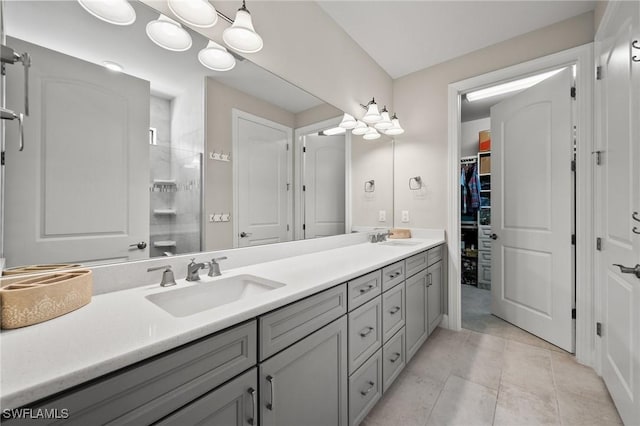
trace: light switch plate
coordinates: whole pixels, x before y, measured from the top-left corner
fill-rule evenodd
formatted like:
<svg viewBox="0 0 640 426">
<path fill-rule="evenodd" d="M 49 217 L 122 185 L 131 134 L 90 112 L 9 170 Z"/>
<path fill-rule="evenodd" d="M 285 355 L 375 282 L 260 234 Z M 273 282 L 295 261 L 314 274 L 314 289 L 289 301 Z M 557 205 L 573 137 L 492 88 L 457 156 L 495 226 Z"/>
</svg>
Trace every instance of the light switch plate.
<svg viewBox="0 0 640 426">
<path fill-rule="evenodd" d="M 404 209 L 401 213 L 401 220 L 404 224 L 405 223 L 409 222 L 409 211 L 405 210 Z"/>
<path fill-rule="evenodd" d="M 386 220 L 386 211 L 384 210 L 380 210 L 379 213 L 379 219 L 378 217 L 379 222 L 385 222 Z"/>
</svg>

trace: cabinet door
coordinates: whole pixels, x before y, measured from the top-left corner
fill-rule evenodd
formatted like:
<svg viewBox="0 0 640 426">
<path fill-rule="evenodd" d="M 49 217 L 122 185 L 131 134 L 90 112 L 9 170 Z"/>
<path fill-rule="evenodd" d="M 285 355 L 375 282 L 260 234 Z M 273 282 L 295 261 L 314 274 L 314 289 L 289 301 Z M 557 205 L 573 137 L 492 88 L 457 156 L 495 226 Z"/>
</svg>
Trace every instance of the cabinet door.
<svg viewBox="0 0 640 426">
<path fill-rule="evenodd" d="M 257 425 L 257 369 L 254 367 L 246 373 L 198 399 L 179 410 L 157 423 L 157 425 L 167 426 L 172 425 L 201 424 L 235 426 L 246 426 Z"/>
<path fill-rule="evenodd" d="M 406 308 L 405 326 L 406 338 L 406 348 L 407 362 L 410 360 L 425 340 L 428 334 L 427 321 L 427 270 L 425 269 L 406 280 L 406 298 L 405 302 Z"/>
<path fill-rule="evenodd" d="M 442 309 L 443 266 L 443 262 L 439 261 L 428 268 L 428 276 L 427 299 L 428 305 L 427 309 L 428 325 L 428 334 L 431 334 L 433 330 L 437 327 L 442 319 L 443 310 Z"/>
<path fill-rule="evenodd" d="M 347 320 L 345 315 L 264 362 L 259 366 L 261 426 L 297 425 L 318 426 L 334 425 L 346 426 L 348 421 L 347 366 Z"/>
</svg>

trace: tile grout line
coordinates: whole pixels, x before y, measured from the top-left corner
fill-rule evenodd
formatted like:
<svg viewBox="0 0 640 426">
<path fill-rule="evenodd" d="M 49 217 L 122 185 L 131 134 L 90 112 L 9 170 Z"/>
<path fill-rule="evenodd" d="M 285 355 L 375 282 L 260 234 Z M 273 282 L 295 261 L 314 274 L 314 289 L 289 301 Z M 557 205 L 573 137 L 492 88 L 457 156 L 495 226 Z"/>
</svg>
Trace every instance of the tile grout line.
<svg viewBox="0 0 640 426">
<path fill-rule="evenodd" d="M 558 394 L 558 390 L 556 380 L 556 375 L 554 365 L 553 357 L 549 350 L 549 352 L 550 364 L 552 376 L 556 406 L 558 419 L 561 425 L 564 424 L 564 422 L 561 415 Z"/>
</svg>

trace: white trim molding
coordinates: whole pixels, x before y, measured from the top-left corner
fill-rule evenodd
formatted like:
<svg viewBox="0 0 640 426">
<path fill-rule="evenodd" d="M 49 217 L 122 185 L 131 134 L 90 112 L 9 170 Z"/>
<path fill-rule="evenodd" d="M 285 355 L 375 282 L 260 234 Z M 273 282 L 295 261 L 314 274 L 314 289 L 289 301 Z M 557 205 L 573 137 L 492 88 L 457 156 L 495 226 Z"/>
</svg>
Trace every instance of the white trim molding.
<svg viewBox="0 0 640 426">
<path fill-rule="evenodd" d="M 594 253 L 593 210 L 593 194 L 594 186 L 591 153 L 593 149 L 593 97 L 594 75 L 593 43 L 584 45 L 485 74 L 450 84 L 448 88 L 448 225 L 446 238 L 448 245 L 448 311 L 449 329 L 461 330 L 460 226 L 459 165 L 461 149 L 461 117 L 460 113 L 461 95 L 469 91 L 474 90 L 564 66 L 576 65 L 576 86 L 577 92 L 575 122 L 577 139 L 576 146 L 576 236 L 576 305 L 577 315 L 575 331 L 576 337 L 576 359 L 585 365 L 594 366 L 595 360 L 595 340 L 593 331 L 595 326 L 593 264 Z"/>
</svg>

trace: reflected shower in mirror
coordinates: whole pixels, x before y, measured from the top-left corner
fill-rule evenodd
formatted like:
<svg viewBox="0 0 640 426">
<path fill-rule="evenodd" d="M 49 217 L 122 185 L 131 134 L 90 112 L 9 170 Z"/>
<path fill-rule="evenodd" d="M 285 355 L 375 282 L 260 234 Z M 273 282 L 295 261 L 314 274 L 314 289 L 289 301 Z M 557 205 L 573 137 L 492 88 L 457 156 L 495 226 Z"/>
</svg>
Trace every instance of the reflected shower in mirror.
<svg viewBox="0 0 640 426">
<path fill-rule="evenodd" d="M 17 151 L 17 136 L 7 130 L 4 199 L 4 253 L 7 268 L 23 265 L 66 262 L 88 264 L 119 262 L 345 233 L 349 226 L 349 187 L 345 182 L 351 163 L 350 136 L 330 134 L 342 117 L 342 112 L 237 55 L 235 68 L 226 72 L 213 71 L 199 63 L 198 54 L 210 41 L 182 24 L 192 39 L 192 47 L 180 53 L 163 49 L 150 40 L 144 29 L 147 23 L 158 19 L 159 12 L 138 2 L 131 2 L 137 17 L 132 25 L 116 26 L 92 17 L 76 1 L 19 1 L 4 4 L 7 44 L 17 51 L 28 51 L 32 57 L 30 81 L 31 114 L 25 120 L 25 151 Z M 18 112 L 24 109 L 22 70 L 8 65 L 6 81 L 6 106 Z M 122 71 L 112 71 L 117 63 Z"/>
</svg>

